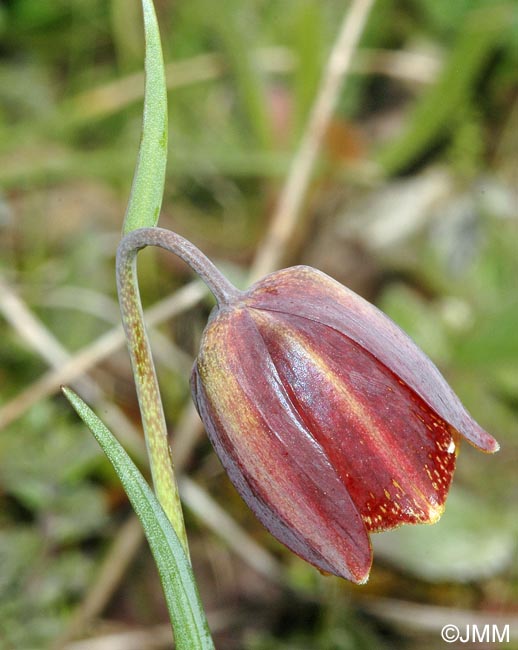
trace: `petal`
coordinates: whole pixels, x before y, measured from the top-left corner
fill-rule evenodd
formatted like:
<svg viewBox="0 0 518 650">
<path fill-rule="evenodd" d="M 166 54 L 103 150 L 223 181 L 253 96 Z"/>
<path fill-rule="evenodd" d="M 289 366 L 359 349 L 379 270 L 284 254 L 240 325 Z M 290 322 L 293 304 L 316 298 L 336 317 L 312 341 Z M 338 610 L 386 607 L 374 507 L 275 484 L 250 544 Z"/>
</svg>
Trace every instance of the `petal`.
<svg viewBox="0 0 518 650">
<path fill-rule="evenodd" d="M 205 332 L 193 377 L 193 391 L 198 410 L 213 444 L 230 478 L 243 498 L 270 532 L 296 553 L 322 570 L 358 582 L 364 582 L 367 578 L 372 559 L 370 541 L 363 521 L 325 452 L 311 434 L 292 405 L 273 364 L 264 343 L 246 309 L 236 309 L 218 314 Z"/>
<path fill-rule="evenodd" d="M 455 467 L 455 430 L 431 410 L 416 394 L 374 357 L 355 342 L 330 327 L 294 315 L 251 309 L 250 313 L 257 325 L 285 390 L 303 422 L 326 453 L 347 489 L 370 531 L 386 530 L 405 523 L 435 522 L 442 513 Z"/>
<path fill-rule="evenodd" d="M 310 267 L 297 266 L 271 274 L 253 286 L 247 293 L 246 304 L 261 309 L 288 314 L 296 314 L 309 320 L 326 325 L 354 341 L 368 351 L 397 376 L 428 405 L 435 414 L 452 426 L 471 443 L 483 451 L 492 453 L 499 449 L 498 442 L 477 424 L 463 406 L 435 365 L 395 323 L 373 305 L 325 274 Z"/>
</svg>

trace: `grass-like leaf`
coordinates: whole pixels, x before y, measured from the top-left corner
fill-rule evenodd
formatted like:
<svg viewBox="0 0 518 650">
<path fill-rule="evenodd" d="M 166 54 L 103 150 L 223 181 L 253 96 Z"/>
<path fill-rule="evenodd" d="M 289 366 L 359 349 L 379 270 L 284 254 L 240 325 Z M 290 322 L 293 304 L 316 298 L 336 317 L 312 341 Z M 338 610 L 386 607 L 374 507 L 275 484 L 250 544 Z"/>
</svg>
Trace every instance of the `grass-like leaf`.
<svg viewBox="0 0 518 650">
<path fill-rule="evenodd" d="M 177 650 L 210 650 L 214 648 L 204 611 L 200 599 L 190 563 L 172 526 L 155 496 L 140 472 L 118 441 L 89 407 L 69 388 L 64 387 L 63 392 L 81 418 L 90 429 L 112 464 L 121 481 L 135 511 L 141 521 L 159 571 L 173 627 Z"/>
<path fill-rule="evenodd" d="M 437 82 L 421 97 L 408 121 L 407 127 L 400 138 L 385 146 L 378 154 L 378 161 L 388 175 L 400 172 L 407 167 L 445 133 L 457 128 L 458 120 L 465 120 L 465 110 L 470 104 L 470 95 L 497 43 L 502 40 L 506 25 L 511 23 L 510 5 L 504 4 L 496 7 L 490 6 L 484 9 L 474 10 L 468 14 L 459 33 L 459 37 Z"/>
<path fill-rule="evenodd" d="M 152 0 L 142 0 L 146 48 L 145 65 L 145 90 L 143 123 L 141 141 L 130 197 L 124 221 L 123 230 L 125 234 L 135 229 L 143 227 L 152 227 L 157 224 L 161 207 L 164 187 L 167 156 L 168 126 L 167 121 L 167 97 L 163 58 L 158 25 Z"/>
</svg>

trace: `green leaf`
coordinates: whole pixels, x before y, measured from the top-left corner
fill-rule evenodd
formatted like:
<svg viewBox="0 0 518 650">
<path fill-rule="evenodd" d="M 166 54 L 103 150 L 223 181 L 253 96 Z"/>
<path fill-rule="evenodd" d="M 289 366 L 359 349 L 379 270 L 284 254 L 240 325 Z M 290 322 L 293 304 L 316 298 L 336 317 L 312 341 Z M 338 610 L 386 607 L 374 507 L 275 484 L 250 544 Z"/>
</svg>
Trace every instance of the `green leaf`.
<svg viewBox="0 0 518 650">
<path fill-rule="evenodd" d="M 145 67 L 146 76 L 142 136 L 130 197 L 124 221 L 123 230 L 124 234 L 141 227 L 153 227 L 158 223 L 164 189 L 167 155 L 168 126 L 167 121 L 167 97 L 164 67 L 159 30 L 152 0 L 142 0 L 146 48 Z"/>
<path fill-rule="evenodd" d="M 511 18 L 510 7 L 505 4 L 496 8 L 492 6 L 485 9 L 471 12 L 464 21 L 457 41 L 436 84 L 429 89 L 420 100 L 408 120 L 408 125 L 401 137 L 383 148 L 378 154 L 378 160 L 388 175 L 399 172 L 407 167 L 434 143 L 457 127 L 458 119 L 464 119 L 466 108 L 470 104 L 472 91 L 490 55 L 502 38 L 502 34 Z"/>
<path fill-rule="evenodd" d="M 226 12 L 208 12 L 205 17 L 209 29 L 213 29 L 221 41 L 231 72 L 235 79 L 236 86 L 242 106 L 247 117 L 250 131 L 254 133 L 256 141 L 262 149 L 270 150 L 272 139 L 266 99 L 264 80 L 251 54 L 248 44 L 253 37 L 249 30 L 254 21 L 247 13 L 247 7 L 242 2 L 233 1 L 228 6 Z"/>
<path fill-rule="evenodd" d="M 122 483 L 135 511 L 143 526 L 159 571 L 174 632 L 177 650 L 209 650 L 214 648 L 190 563 L 176 534 L 154 494 L 128 455 L 113 435 L 95 414 L 73 391 L 64 387 L 63 392 L 81 418 L 90 429 L 112 464 Z"/>
</svg>

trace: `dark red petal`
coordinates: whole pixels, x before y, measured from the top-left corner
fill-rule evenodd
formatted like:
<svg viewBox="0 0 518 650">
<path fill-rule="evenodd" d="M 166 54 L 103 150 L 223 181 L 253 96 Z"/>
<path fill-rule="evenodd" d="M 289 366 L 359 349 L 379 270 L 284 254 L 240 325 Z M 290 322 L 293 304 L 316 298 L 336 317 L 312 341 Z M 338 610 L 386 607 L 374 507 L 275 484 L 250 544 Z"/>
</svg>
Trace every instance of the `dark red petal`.
<svg viewBox="0 0 518 650">
<path fill-rule="evenodd" d="M 494 452 L 500 449 L 497 441 L 479 426 L 469 414 L 434 364 L 397 325 L 382 312 L 356 294 L 326 275 L 310 267 L 300 266 L 287 269 L 271 274 L 252 287 L 247 294 L 246 303 L 251 306 L 271 311 L 298 315 L 315 322 L 323 324 L 347 336 L 369 352 L 394 373 L 425 402 L 436 415 L 447 422 L 471 443 L 483 451 Z"/>
<path fill-rule="evenodd" d="M 332 328 L 299 316 L 251 309 L 251 314 L 263 338 L 285 390 L 301 419 L 319 445 L 323 448 L 359 510 L 369 530 L 376 531 L 385 530 L 406 523 L 434 522 L 442 512 L 455 467 L 455 431 L 432 411 L 417 395 L 364 348 Z"/>
<path fill-rule="evenodd" d="M 362 519 L 321 446 L 315 441 L 291 403 L 254 323 L 245 309 L 220 313 L 207 328 L 193 377 L 193 390 L 198 409 L 211 440 L 230 478 L 243 498 L 271 533 L 299 555 L 322 570 L 358 582 L 366 581 L 372 560 L 370 542 Z"/>
</svg>

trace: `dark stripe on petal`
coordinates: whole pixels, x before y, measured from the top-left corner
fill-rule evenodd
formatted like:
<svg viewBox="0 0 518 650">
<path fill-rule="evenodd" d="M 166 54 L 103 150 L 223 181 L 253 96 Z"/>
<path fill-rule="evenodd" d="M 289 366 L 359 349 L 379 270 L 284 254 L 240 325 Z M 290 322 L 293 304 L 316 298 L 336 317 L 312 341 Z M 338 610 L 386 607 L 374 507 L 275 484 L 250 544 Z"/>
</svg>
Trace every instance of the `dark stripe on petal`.
<svg viewBox="0 0 518 650">
<path fill-rule="evenodd" d="M 286 389 L 308 429 L 323 448 L 348 489 L 369 530 L 384 530 L 401 524 L 433 521 L 440 517 L 453 474 L 456 453 L 451 427 L 432 412 L 426 404 L 371 355 L 353 341 L 330 328 L 297 316 L 257 310 L 251 310 Z"/>
<path fill-rule="evenodd" d="M 370 543 L 361 518 L 325 453 L 296 417 L 261 338 L 246 310 L 239 310 L 215 319 L 206 331 L 193 381 L 199 411 L 218 454 L 233 483 L 263 524 L 279 539 L 297 553 L 323 570 L 360 582 L 367 577 L 371 561 Z"/>
<path fill-rule="evenodd" d="M 249 290 L 246 300 L 250 306 L 276 312 L 299 315 L 309 320 L 324 324 L 349 337 L 367 350 L 402 379 L 436 414 L 456 429 L 470 442 L 483 451 L 492 452 L 499 450 L 498 443 L 474 421 L 434 364 L 397 325 L 377 308 L 327 275 L 309 267 L 300 266 L 282 270 L 266 277 Z"/>
</svg>

